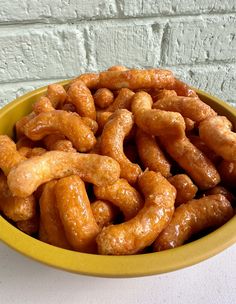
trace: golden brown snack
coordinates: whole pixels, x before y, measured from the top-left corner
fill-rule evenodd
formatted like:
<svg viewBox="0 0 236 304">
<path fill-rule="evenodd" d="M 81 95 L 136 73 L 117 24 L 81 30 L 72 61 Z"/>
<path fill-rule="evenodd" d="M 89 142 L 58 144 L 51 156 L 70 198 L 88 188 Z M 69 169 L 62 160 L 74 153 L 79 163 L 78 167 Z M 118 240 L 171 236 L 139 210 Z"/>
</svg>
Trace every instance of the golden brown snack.
<svg viewBox="0 0 236 304">
<path fill-rule="evenodd" d="M 45 137 L 44 136 L 43 142 L 47 149 L 48 150 L 50 151 L 55 150 L 67 152 L 76 152 L 76 149 L 73 148 L 73 146 L 72 142 L 66 139 L 65 140 L 65 136 L 60 134 L 52 134 Z"/>
<path fill-rule="evenodd" d="M 222 194 L 213 195 L 207 196 L 197 200 L 192 200 L 185 204 L 183 204 L 176 209 L 173 218 L 169 224 L 161 233 L 154 243 L 154 251 L 160 251 L 180 246 L 184 244 L 192 235 L 201 231 L 208 228 L 216 228 L 222 225 L 230 219 L 233 215 L 233 210 L 229 201 Z"/>
<path fill-rule="evenodd" d="M 153 108 L 156 109 L 168 111 L 178 112 L 179 113 L 183 116 L 189 118 L 194 121 L 198 122 L 202 121 L 207 118 L 210 117 L 216 116 L 217 114 L 212 108 L 203 102 L 197 97 L 191 97 L 175 96 L 171 96 L 169 97 L 165 97 L 159 100 L 153 104 Z"/>
<path fill-rule="evenodd" d="M 168 181 L 176 188 L 177 192 L 175 204 L 175 206 L 179 206 L 179 205 L 187 202 L 193 199 L 195 196 L 198 190 L 197 186 L 193 184 L 193 183 L 189 177 L 185 174 L 178 174 L 169 178 L 168 177 Z"/>
<path fill-rule="evenodd" d="M 17 150 L 18 150 L 24 147 L 30 148 L 34 148 L 36 145 L 36 143 L 28 138 L 24 136 L 23 136 L 16 142 L 16 146 Z"/>
<path fill-rule="evenodd" d="M 99 200 L 97 200 L 91 204 L 91 208 L 96 222 L 100 229 L 111 224 L 114 221 L 117 214 L 117 211 L 113 204 L 107 201 Z"/>
<path fill-rule="evenodd" d="M 14 195 L 22 197 L 30 196 L 40 185 L 51 180 L 68 176 L 73 174 L 77 174 L 86 182 L 92 183 L 99 186 L 103 186 L 111 184 L 117 181 L 120 175 L 120 167 L 118 163 L 110 157 L 93 154 L 85 154 L 56 151 L 51 151 L 39 156 L 28 159 L 12 169 L 8 176 L 8 184 L 10 189 Z"/>
<path fill-rule="evenodd" d="M 235 197 L 231 192 L 224 187 L 222 186 L 217 186 L 213 188 L 206 191 L 205 193 L 206 195 L 210 195 L 221 194 L 225 196 L 226 198 L 231 204 L 234 203 L 236 198 Z"/>
<path fill-rule="evenodd" d="M 91 209 L 90 204 L 86 191 L 84 183 L 77 174 L 72 176 L 66 177 L 58 181 L 55 187 L 56 202 L 62 224 L 64 228 L 67 239 L 70 244 L 74 250 L 84 252 L 94 252 L 96 248 L 96 244 L 95 239 L 99 231 L 99 228 L 96 222 Z"/>
<path fill-rule="evenodd" d="M 186 132 L 190 132 L 190 131 L 194 130 L 196 122 L 195 124 L 195 121 L 191 120 L 190 118 L 184 117 L 185 124 L 186 128 Z"/>
<path fill-rule="evenodd" d="M 139 211 L 143 206 L 143 200 L 138 191 L 134 188 L 124 179 L 120 179 L 111 185 L 98 187 L 99 186 L 94 186 L 94 193 L 97 199 L 105 200 L 110 202 L 112 203 L 120 209 L 124 215 L 126 220 L 128 220 L 134 217 Z"/>
<path fill-rule="evenodd" d="M 90 151 L 89 153 L 92 154 L 97 154 L 101 155 L 101 138 L 99 135 L 97 138 L 97 141 L 95 145 Z"/>
<path fill-rule="evenodd" d="M 97 90 L 93 96 L 95 104 L 99 107 L 103 109 L 104 108 L 108 107 L 109 105 L 113 103 L 114 99 L 114 95 L 111 90 L 110 90 L 106 88 L 101 88 Z"/>
<path fill-rule="evenodd" d="M 70 246 L 66 238 L 65 232 L 61 221 L 57 207 L 55 191 L 55 187 L 58 181 L 51 181 L 46 184 L 45 185 L 39 202 L 40 206 L 40 240 L 45 241 L 50 244 L 56 246 L 67 249 L 70 249 Z"/>
<path fill-rule="evenodd" d="M 52 84 L 48 86 L 47 92 L 46 96 L 47 96 L 51 103 L 53 108 L 57 108 L 58 106 L 62 106 L 66 100 L 67 96 L 67 94 L 63 86 L 59 84 Z"/>
<path fill-rule="evenodd" d="M 73 144 L 73 145 L 78 151 L 83 152 L 89 151 L 96 143 L 96 139 L 92 131 L 84 123 L 78 114 L 59 110 L 56 110 L 51 112 L 41 113 L 37 116 L 29 121 L 24 127 L 24 132 L 26 136 L 33 140 L 40 140 L 47 135 L 58 133 L 63 135 L 67 137 Z"/>
<path fill-rule="evenodd" d="M 132 128 L 134 123 L 133 121 L 133 117 L 132 113 L 124 109 L 116 111 L 109 119 L 109 121 L 105 124 L 101 138 L 101 151 L 103 155 L 109 156 L 116 160 L 120 164 L 121 170 L 121 177 L 125 178 L 129 183 L 134 184 L 136 181 L 141 171 L 140 167 L 136 164 L 131 163 L 125 155 L 123 151 L 123 146 L 124 138 L 128 135 Z"/>
<path fill-rule="evenodd" d="M 46 151 L 47 153 L 47 150 L 43 148 L 39 147 L 32 148 L 24 147 L 23 147 L 18 150 L 18 151 L 21 155 L 27 158 L 30 158 L 35 156 L 39 156 L 45 153 Z"/>
<path fill-rule="evenodd" d="M 152 171 L 159 172 L 165 177 L 169 177 L 171 175 L 170 172 L 171 166 L 169 162 L 164 155 L 162 151 L 158 145 L 154 136 L 148 134 L 138 128 L 136 132 L 136 144 L 139 156 L 141 161 L 145 168 L 146 169 L 147 168 Z"/>
<path fill-rule="evenodd" d="M 151 109 L 152 105 L 152 99 L 150 95 L 144 91 L 140 91 L 134 95 L 131 107 L 134 115 L 134 119 L 139 128 L 145 132 L 152 135 L 157 136 L 165 135 L 166 136 L 173 135 L 177 137 L 185 137 L 185 123 L 183 117 L 179 113 L 173 112 L 164 111 L 155 109 Z"/>
<path fill-rule="evenodd" d="M 101 134 L 105 125 L 109 119 L 110 117 L 113 113 L 111 112 L 101 111 L 97 111 L 97 119 L 98 129 L 98 133 Z"/>
<path fill-rule="evenodd" d="M 25 124 L 27 124 L 30 120 L 36 116 L 37 115 L 33 112 L 32 112 L 26 116 L 22 117 L 21 119 L 17 121 L 15 125 L 16 135 L 17 139 L 20 139 L 23 135 L 24 137 L 24 128 Z"/>
<path fill-rule="evenodd" d="M 34 112 L 36 115 L 43 112 L 49 112 L 55 110 L 55 108 L 53 107 L 51 102 L 49 98 L 44 96 L 42 96 L 39 100 L 34 103 L 32 107 Z"/>
<path fill-rule="evenodd" d="M 212 117 L 206 119 L 200 123 L 199 128 L 199 134 L 201 139 L 205 142 L 207 146 L 211 149 L 217 154 L 224 158 L 225 160 L 232 161 L 236 161 L 236 133 L 231 131 L 232 127 L 232 123 L 224 116 L 218 116 Z"/>
<path fill-rule="evenodd" d="M 13 167 L 17 165 L 24 160 L 25 160 L 25 156 L 24 158 L 18 151 L 17 152 L 16 145 L 12 139 L 11 139 L 6 135 L 0 135 L 0 167 L 6 176 L 7 176 L 9 172 Z"/>
<path fill-rule="evenodd" d="M 236 182 L 236 162 L 232 162 L 224 160 L 220 163 L 220 164 L 218 168 L 222 181 L 224 184 L 233 188 L 235 188 Z"/>
<path fill-rule="evenodd" d="M 98 129 L 98 123 L 94 120 L 88 117 L 81 117 L 82 120 L 85 125 L 88 126 L 91 131 L 92 131 L 95 135 Z"/>
<path fill-rule="evenodd" d="M 23 198 L 17 197 L 12 195 L 7 184 L 7 179 L 2 173 L 0 176 L 0 211 L 2 211 L 5 216 L 14 221 L 21 221 L 28 220 L 34 217 L 36 213 L 36 203 L 35 199 L 33 195 Z"/>
<path fill-rule="evenodd" d="M 116 255 L 133 254 L 152 244 L 161 231 L 167 226 L 174 212 L 174 203 L 176 195 L 176 190 L 160 173 L 156 173 L 151 171 L 147 171 L 142 174 L 139 179 L 139 186 L 145 197 L 145 204 L 135 217 L 130 220 L 118 225 L 111 225 L 102 229 L 97 237 L 98 251 L 101 254 L 109 255 L 111 254 Z"/>
<path fill-rule="evenodd" d="M 88 117 L 94 120 L 96 120 L 96 111 L 93 97 L 90 91 L 87 87 L 84 82 L 80 81 L 76 81 L 75 83 L 71 85 L 67 93 L 68 95 L 67 102 L 74 104 L 76 108 L 76 112 L 81 116 L 84 117 Z"/>
<path fill-rule="evenodd" d="M 65 103 L 61 108 L 62 110 L 70 112 L 76 112 L 76 109 L 74 105 L 70 103 Z"/>
<path fill-rule="evenodd" d="M 92 89 L 98 88 L 99 82 L 99 74 L 93 73 L 85 73 L 74 79 L 70 82 L 69 86 L 70 86 L 78 81 L 83 81 L 87 87 L 87 88 Z"/>
<path fill-rule="evenodd" d="M 125 109 L 130 110 L 132 99 L 135 93 L 129 89 L 125 88 L 121 88 L 119 92 L 117 97 L 116 97 L 114 101 L 109 107 L 105 109 L 108 112 L 114 112 L 118 109 Z"/>
<path fill-rule="evenodd" d="M 170 88 L 174 85 L 175 81 L 174 77 L 171 71 L 165 70 L 156 69 L 144 70 L 139 70 L 131 69 L 133 70 L 121 71 L 107 71 L 99 73 L 99 87 L 105 87 L 114 90 L 122 88 L 128 88 L 132 90 L 134 89 L 149 88 Z"/>
<path fill-rule="evenodd" d="M 108 68 L 108 71 L 125 71 L 129 69 L 124 66 L 120 65 L 116 65 L 114 66 L 110 66 L 112 67 Z"/>
<path fill-rule="evenodd" d="M 29 235 L 33 235 L 37 233 L 39 229 L 39 220 L 38 216 L 36 216 L 31 219 L 23 221 L 20 221 L 16 223 L 16 227 L 22 231 L 23 232 Z"/>
<path fill-rule="evenodd" d="M 177 94 L 179 96 L 194 97 L 198 96 L 196 92 L 192 89 L 185 83 L 179 80 L 180 79 L 175 79 L 174 87 L 173 88 Z"/>
<path fill-rule="evenodd" d="M 158 89 L 154 89 L 149 92 L 148 92 L 151 96 L 153 100 L 153 102 L 155 102 L 160 99 L 167 97 L 173 97 L 177 96 L 176 92 L 174 90 Z"/>
</svg>

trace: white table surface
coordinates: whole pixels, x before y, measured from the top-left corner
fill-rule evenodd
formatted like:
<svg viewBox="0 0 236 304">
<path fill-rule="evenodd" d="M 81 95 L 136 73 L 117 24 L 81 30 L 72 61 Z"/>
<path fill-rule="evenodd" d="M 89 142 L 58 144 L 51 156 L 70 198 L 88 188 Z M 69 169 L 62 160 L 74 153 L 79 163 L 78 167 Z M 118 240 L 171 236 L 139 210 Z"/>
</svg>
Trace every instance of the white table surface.
<svg viewBox="0 0 236 304">
<path fill-rule="evenodd" d="M 233 246 L 214 257 L 197 265 L 178 271 L 166 274 L 140 278 L 126 279 L 109 279 L 90 277 L 73 274 L 51 268 L 31 260 L 21 255 L 9 248 L 4 244 L 0 242 L 0 303 L 3 304 L 35 304 L 39 303 L 48 304 L 59 303 L 79 304 L 84 303 L 88 304 L 99 303 L 105 304 L 128 303 L 155 303 L 176 304 L 180 303 L 199 304 L 210 303 L 219 304 L 231 304 L 236 303 L 236 245 Z"/>
</svg>

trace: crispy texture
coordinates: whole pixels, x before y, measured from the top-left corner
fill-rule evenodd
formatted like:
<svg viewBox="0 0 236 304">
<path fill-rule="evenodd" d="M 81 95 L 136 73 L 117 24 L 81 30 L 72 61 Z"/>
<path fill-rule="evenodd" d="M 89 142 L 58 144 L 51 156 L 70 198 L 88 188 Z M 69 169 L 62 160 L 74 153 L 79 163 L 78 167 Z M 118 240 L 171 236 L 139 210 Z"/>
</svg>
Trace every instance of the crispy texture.
<svg viewBox="0 0 236 304">
<path fill-rule="evenodd" d="M 65 139 L 64 135 L 58 134 L 52 134 L 45 137 L 44 136 L 43 142 L 47 149 L 48 150 L 50 151 L 55 150 L 67 152 L 76 152 L 76 151 L 73 147 L 73 145 L 71 141 Z"/>
<path fill-rule="evenodd" d="M 39 156 L 43 154 L 47 151 L 46 149 L 39 147 L 32 148 L 24 147 L 23 147 L 18 150 L 18 151 L 21 155 L 27 158 L 30 158 L 35 156 Z"/>
<path fill-rule="evenodd" d="M 39 229 L 39 220 L 38 216 L 36 216 L 33 218 L 28 220 L 22 221 L 20 221 L 16 223 L 16 227 L 22 231 L 23 232 L 29 235 L 33 235 L 37 233 Z"/>
<path fill-rule="evenodd" d="M 198 190 L 197 186 L 193 184 L 193 183 L 189 177 L 185 174 L 178 174 L 169 178 L 168 177 L 168 181 L 176 188 L 177 192 L 175 204 L 175 206 L 179 206 L 181 204 L 185 203 L 194 198 Z"/>
<path fill-rule="evenodd" d="M 70 86 L 77 82 L 78 81 L 83 81 L 85 84 L 89 89 L 93 89 L 98 88 L 99 84 L 99 74 L 93 73 L 84 73 L 86 74 L 82 74 L 78 77 L 72 80 L 69 85 Z"/>
<path fill-rule="evenodd" d="M 231 204 L 234 203 L 236 198 L 235 197 L 231 192 L 224 187 L 222 186 L 217 186 L 211 189 L 207 190 L 205 194 L 207 195 L 211 195 L 220 194 L 224 195 L 226 198 Z"/>
<path fill-rule="evenodd" d="M 97 106 L 103 109 L 104 108 L 108 107 L 110 105 L 114 102 L 114 95 L 112 91 L 106 88 L 101 88 L 97 90 L 93 96 L 96 107 Z"/>
<path fill-rule="evenodd" d="M 222 181 L 224 184 L 233 188 L 235 188 L 236 182 L 236 162 L 232 162 L 224 160 L 220 163 L 220 164 L 218 168 Z"/>
<path fill-rule="evenodd" d="M 28 122 L 24 127 L 24 132 L 26 136 L 33 140 L 40 140 L 46 136 L 54 133 L 58 133 L 63 135 L 67 137 L 73 144 L 73 145 L 78 151 L 83 152 L 89 151 L 96 143 L 96 139 L 92 131 L 84 123 L 78 114 L 59 110 L 56 110 L 51 112 L 41 113 L 37 116 Z"/>
<path fill-rule="evenodd" d="M 74 104 L 76 108 L 76 112 L 81 116 L 84 117 L 88 117 L 94 120 L 96 120 L 96 111 L 93 97 L 90 91 L 83 81 L 77 81 L 72 85 L 71 85 L 67 93 L 68 95 L 67 102 Z"/>
<path fill-rule="evenodd" d="M 109 119 L 112 114 L 113 114 L 112 112 L 102 111 L 97 111 L 97 118 L 98 130 L 98 134 L 101 134 L 105 125 Z"/>
<path fill-rule="evenodd" d="M 130 220 L 118 225 L 111 225 L 104 228 L 99 234 L 97 238 L 98 250 L 100 254 L 110 255 L 111 254 L 116 255 L 133 254 L 152 244 L 161 231 L 166 227 L 172 216 L 174 211 L 174 204 L 176 193 L 175 189 L 160 173 L 156 173 L 151 171 L 148 171 L 143 173 L 139 179 L 139 186 L 145 197 L 145 204 L 135 217 Z"/>
<path fill-rule="evenodd" d="M 59 84 L 52 84 L 48 86 L 46 97 L 48 97 L 51 103 L 53 108 L 57 108 L 58 106 L 62 106 L 66 100 L 67 98 L 67 94 L 63 86 Z"/>
<path fill-rule="evenodd" d="M 81 117 L 82 120 L 85 125 L 88 126 L 91 131 L 92 131 L 95 135 L 98 129 L 98 123 L 94 120 L 88 117 Z"/>
<path fill-rule="evenodd" d="M 186 132 L 190 132 L 190 131 L 194 130 L 196 124 L 195 121 L 191 120 L 190 118 L 184 117 L 185 124 L 186 128 Z"/>
<path fill-rule="evenodd" d="M 129 69 L 124 66 L 120 65 L 116 65 L 114 66 L 110 66 L 112 67 L 108 68 L 108 71 L 125 71 Z"/>
<path fill-rule="evenodd" d="M 74 175 L 66 177 L 58 181 L 55 188 L 56 201 L 61 221 L 63 225 L 67 239 L 74 250 L 84 252 L 94 252 L 96 247 L 95 239 L 99 231 L 99 228 L 94 218 L 88 197 L 86 191 L 84 183 L 79 176 Z"/>
<path fill-rule="evenodd" d="M 109 226 L 115 220 L 117 213 L 117 211 L 113 204 L 107 201 L 99 200 L 97 200 L 91 204 L 91 208 L 96 222 L 100 229 L 104 227 L 105 226 Z"/>
<path fill-rule="evenodd" d="M 199 128 L 199 133 L 200 137 L 206 144 L 212 150 L 226 160 L 231 161 L 236 161 L 236 133 L 231 131 L 232 125 L 230 121 L 226 117 L 222 116 L 218 116 L 214 117 L 211 117 L 207 119 L 200 123 Z"/>
<path fill-rule="evenodd" d="M 7 183 L 7 178 L 3 175 L 1 173 L 0 178 L 0 209 L 3 213 L 6 216 L 10 219 L 16 222 L 18 221 L 22 221 L 31 219 L 35 216 L 36 212 L 36 203 L 35 199 L 33 195 L 23 198 L 12 196 Z"/>
<path fill-rule="evenodd" d="M 171 221 L 169 225 L 164 229 L 160 235 L 154 243 L 154 251 L 159 251 L 177 247 L 183 244 L 194 234 L 208 228 L 216 228 L 222 225 L 230 219 L 233 215 L 233 210 L 229 201 L 222 194 L 217 194 L 204 197 L 198 200 L 192 200 L 185 204 L 183 204 L 177 208 Z"/>
<path fill-rule="evenodd" d="M 195 97 L 197 96 L 197 93 L 192 89 L 185 83 L 179 80 L 180 79 L 175 79 L 175 82 L 173 88 L 178 96 Z"/>
<path fill-rule="evenodd" d="M 130 110 L 131 106 L 132 98 L 133 97 L 135 93 L 129 89 L 125 88 L 121 88 L 118 94 L 118 95 L 115 99 L 113 103 L 107 108 L 106 109 L 107 112 L 114 112 L 118 109 L 125 109 Z"/>
<path fill-rule="evenodd" d="M 12 169 L 8 176 L 8 185 L 13 194 L 17 196 L 24 197 L 28 196 L 34 192 L 40 185 L 51 180 L 68 176 L 73 174 L 77 174 L 85 181 L 100 186 L 112 184 L 120 177 L 120 166 L 115 160 L 109 157 L 92 154 L 85 154 L 56 151 L 51 151 L 44 154 L 27 160 L 21 163 L 16 167 Z"/>
<path fill-rule="evenodd" d="M 169 162 L 164 155 L 162 151 L 156 141 L 155 137 L 144 132 L 140 129 L 138 129 L 136 133 L 136 145 L 140 159 L 146 170 L 146 168 L 147 168 L 152 171 L 159 172 L 165 177 L 169 177 L 171 175 L 170 172 L 171 166 Z"/>
<path fill-rule="evenodd" d="M 6 135 L 0 135 L 0 167 L 6 176 L 7 176 L 12 168 L 17 165 L 24 160 L 25 160 L 25 157 L 23 156 L 17 151 L 16 146 L 16 145 L 12 139 L 11 139 Z"/>
<path fill-rule="evenodd" d="M 101 150 L 103 155 L 109 156 L 116 160 L 120 164 L 121 170 L 121 177 L 125 178 L 129 183 L 134 184 L 136 181 L 141 171 L 140 167 L 136 164 L 131 163 L 125 155 L 123 150 L 123 146 L 124 138 L 128 135 L 132 128 L 134 123 L 133 121 L 133 117 L 132 113 L 124 109 L 116 111 L 112 116 L 110 116 L 109 120 L 104 127 L 103 132 L 101 136 Z"/>
<path fill-rule="evenodd" d="M 70 249 L 70 246 L 67 240 L 64 229 L 62 224 L 57 206 L 55 191 L 55 187 L 58 181 L 51 181 L 44 185 L 43 191 L 39 201 L 40 209 L 40 240 L 45 241 L 50 244 L 56 246 L 67 249 Z"/>
<path fill-rule="evenodd" d="M 33 112 L 31 112 L 31 113 L 23 117 L 19 120 L 17 121 L 15 125 L 16 135 L 17 139 L 20 139 L 23 135 L 24 137 L 24 128 L 25 124 L 27 124 L 30 120 L 36 116 L 37 115 Z"/>
<path fill-rule="evenodd" d="M 173 97 L 177 96 L 176 92 L 174 90 L 158 89 L 153 89 L 148 92 L 151 96 L 153 100 L 153 102 L 155 102 L 160 99 L 167 97 Z"/>
<path fill-rule="evenodd" d="M 38 114 L 44 112 L 49 112 L 55 110 L 55 108 L 53 107 L 51 102 L 49 98 L 45 96 L 42 96 L 39 100 L 34 103 L 32 107 L 35 114 Z"/>
<path fill-rule="evenodd" d="M 143 200 L 138 191 L 134 188 L 124 179 L 120 179 L 111 185 L 100 187 L 94 186 L 94 193 L 97 199 L 106 200 L 112 203 L 120 209 L 124 215 L 126 220 L 128 220 L 134 217 L 139 211 L 143 206 Z"/>
</svg>

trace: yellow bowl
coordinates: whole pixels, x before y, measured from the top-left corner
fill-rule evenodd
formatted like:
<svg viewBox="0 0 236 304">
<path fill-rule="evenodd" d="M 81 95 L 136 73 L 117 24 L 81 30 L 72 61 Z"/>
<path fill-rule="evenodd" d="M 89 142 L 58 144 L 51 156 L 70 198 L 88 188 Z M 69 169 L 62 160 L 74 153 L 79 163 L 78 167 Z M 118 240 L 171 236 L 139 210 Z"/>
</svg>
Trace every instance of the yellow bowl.
<svg viewBox="0 0 236 304">
<path fill-rule="evenodd" d="M 236 242 L 236 216 L 221 227 L 208 235 L 190 243 L 177 248 L 156 253 L 152 253 L 129 256 L 104 256 L 80 253 L 55 247 L 42 242 L 23 233 L 17 229 L 0 216 L 0 239 L 15 250 L 33 259 L 48 265 L 72 272 L 82 274 L 105 277 L 131 277 L 144 276 L 169 272 L 195 264 L 208 258 L 218 253 L 226 248 Z M 13 126 L 18 119 L 30 112 L 32 103 L 40 96 L 46 92 L 46 87 L 43 87 L 18 98 L 0 110 L 0 134 L 4 134 L 13 135 Z M 197 92 L 202 100 L 208 104 L 220 114 L 228 117 L 236 127 L 236 110 L 232 108 L 224 102 L 197 89 Z M 69 81 L 65 81 L 60 83 L 64 85 Z"/>
</svg>

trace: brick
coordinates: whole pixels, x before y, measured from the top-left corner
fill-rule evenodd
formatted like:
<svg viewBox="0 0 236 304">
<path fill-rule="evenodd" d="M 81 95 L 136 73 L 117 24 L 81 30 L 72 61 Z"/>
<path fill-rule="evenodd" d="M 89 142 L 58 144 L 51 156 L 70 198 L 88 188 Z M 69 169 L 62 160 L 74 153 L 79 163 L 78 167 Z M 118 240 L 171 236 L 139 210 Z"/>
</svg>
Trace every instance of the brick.
<svg viewBox="0 0 236 304">
<path fill-rule="evenodd" d="M 22 29 L 11 29 L 10 31 L 6 29 L 2 30 L 0 34 L 0 82 L 40 79 L 61 78 L 71 77 L 84 71 L 86 67 L 86 54 L 83 39 L 83 33 L 74 26 L 57 26 L 57 28 L 40 28 L 30 29 L 26 28 Z"/>
<path fill-rule="evenodd" d="M 160 1 L 152 0 L 144 1 L 146 0 L 128 0 L 130 1 L 123 0 L 119 0 L 121 10 L 126 17 L 158 16 L 165 15 L 170 15 L 193 14 L 226 12 L 230 13 L 236 11 L 236 4 L 235 0 L 195 0 L 191 1 L 187 0 L 164 0 Z"/>
<path fill-rule="evenodd" d="M 0 22 L 28 22 L 32 21 L 45 22 L 51 22 L 55 21 L 60 22 L 64 22 L 68 20 L 80 20 L 93 19 L 110 18 L 114 17 L 117 13 L 115 2 L 115 0 L 79 0 L 39 0 L 19 0 L 1 0 Z"/>
<path fill-rule="evenodd" d="M 235 53 L 236 51 L 236 15 L 228 15 L 230 16 L 191 18 L 186 18 L 187 20 L 183 21 L 180 19 L 172 21 L 166 26 L 165 35 L 163 40 L 162 51 L 163 64 L 173 65 L 178 64 L 208 63 L 215 61 L 236 61 Z"/>
</svg>

